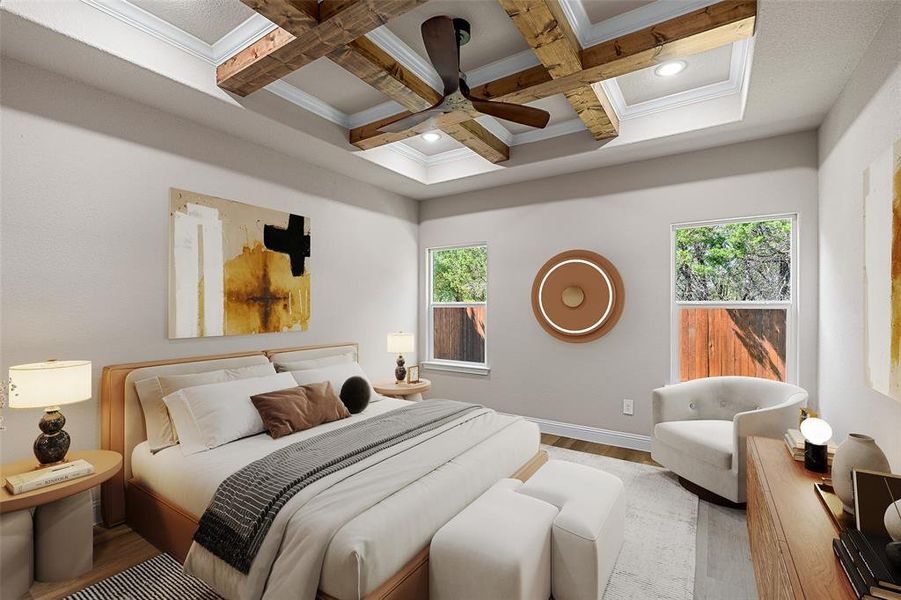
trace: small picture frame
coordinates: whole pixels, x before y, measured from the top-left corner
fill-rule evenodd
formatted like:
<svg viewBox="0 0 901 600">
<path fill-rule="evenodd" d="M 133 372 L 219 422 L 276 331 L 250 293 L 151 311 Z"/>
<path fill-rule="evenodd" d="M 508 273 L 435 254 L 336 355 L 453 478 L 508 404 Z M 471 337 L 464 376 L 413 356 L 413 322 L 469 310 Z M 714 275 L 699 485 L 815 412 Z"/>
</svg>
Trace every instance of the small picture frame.
<svg viewBox="0 0 901 600">
<path fill-rule="evenodd" d="M 407 367 L 407 374 L 406 383 L 411 384 L 420 382 L 420 369 L 419 365 L 414 365 Z"/>
</svg>

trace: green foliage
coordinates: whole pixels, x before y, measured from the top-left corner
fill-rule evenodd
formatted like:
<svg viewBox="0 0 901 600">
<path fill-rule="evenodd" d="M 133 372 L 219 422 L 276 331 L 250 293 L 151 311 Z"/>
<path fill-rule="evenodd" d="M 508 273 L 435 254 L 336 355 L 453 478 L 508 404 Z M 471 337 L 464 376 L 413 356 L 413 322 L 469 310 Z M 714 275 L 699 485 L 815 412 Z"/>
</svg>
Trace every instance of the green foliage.
<svg viewBox="0 0 901 600">
<path fill-rule="evenodd" d="M 487 247 L 481 246 L 434 250 L 432 254 L 433 302 L 486 302 L 487 290 Z"/>
<path fill-rule="evenodd" d="M 786 301 L 790 299 L 791 247 L 791 220 L 769 220 L 678 229 L 676 233 L 676 298 L 680 301 Z"/>
</svg>

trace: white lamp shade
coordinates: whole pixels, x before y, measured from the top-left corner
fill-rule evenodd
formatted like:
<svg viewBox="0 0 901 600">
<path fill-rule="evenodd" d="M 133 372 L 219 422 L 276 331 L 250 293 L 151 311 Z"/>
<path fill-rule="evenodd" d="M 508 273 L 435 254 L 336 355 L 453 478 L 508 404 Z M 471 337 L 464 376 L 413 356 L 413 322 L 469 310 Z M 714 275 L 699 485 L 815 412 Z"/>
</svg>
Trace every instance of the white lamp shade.
<svg viewBox="0 0 901 600">
<path fill-rule="evenodd" d="M 391 353 L 401 354 L 406 353 L 413 352 L 415 348 L 414 341 L 414 335 L 411 333 L 396 332 L 387 335 L 387 351 Z"/>
<path fill-rule="evenodd" d="M 831 438 L 833 433 L 830 425 L 824 420 L 817 418 L 806 418 L 800 425 L 800 430 L 803 437 L 812 444 L 819 445 L 825 445 Z"/>
<path fill-rule="evenodd" d="M 90 399 L 92 395 L 92 374 L 90 361 L 48 361 L 46 362 L 18 365 L 9 368 L 9 406 L 13 408 L 41 408 L 74 403 Z"/>
</svg>

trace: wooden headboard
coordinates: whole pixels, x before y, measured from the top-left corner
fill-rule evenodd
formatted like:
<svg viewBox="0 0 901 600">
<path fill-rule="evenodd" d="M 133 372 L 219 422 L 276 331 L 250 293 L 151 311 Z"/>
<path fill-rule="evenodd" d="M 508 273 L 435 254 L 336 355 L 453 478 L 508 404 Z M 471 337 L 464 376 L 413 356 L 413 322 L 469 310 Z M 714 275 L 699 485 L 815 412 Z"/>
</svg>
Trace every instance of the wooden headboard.
<svg viewBox="0 0 901 600">
<path fill-rule="evenodd" d="M 189 369 L 188 364 L 196 363 L 199 371 L 236 366 L 229 363 L 269 361 L 272 356 L 287 353 L 298 353 L 291 358 L 299 361 L 306 353 L 312 357 L 352 348 L 358 359 L 358 343 L 327 344 L 204 356 L 197 356 L 157 360 L 107 366 L 103 367 L 101 383 L 101 448 L 119 452 L 123 457 L 123 468 L 112 478 L 101 486 L 101 506 L 104 524 L 110 526 L 124 522 L 126 517 L 125 488 L 130 477 L 131 452 L 136 444 L 135 430 L 143 431 L 143 413 L 139 410 L 126 410 L 127 399 L 133 403 L 135 395 L 133 381 L 129 376 L 134 370 L 183 365 Z"/>
</svg>

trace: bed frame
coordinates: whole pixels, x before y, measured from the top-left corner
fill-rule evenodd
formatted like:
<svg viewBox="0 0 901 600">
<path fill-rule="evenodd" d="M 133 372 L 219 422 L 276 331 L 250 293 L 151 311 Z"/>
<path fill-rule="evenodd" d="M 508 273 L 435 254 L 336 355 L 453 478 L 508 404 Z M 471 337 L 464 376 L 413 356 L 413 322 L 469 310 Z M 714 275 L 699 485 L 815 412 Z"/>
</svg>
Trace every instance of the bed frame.
<svg viewBox="0 0 901 600">
<path fill-rule="evenodd" d="M 183 563 L 186 557 L 198 524 L 197 519 L 173 503 L 133 481 L 126 481 L 124 467 L 115 476 L 102 485 L 101 493 L 103 522 L 107 528 L 124 522 L 157 547 Z M 246 357 L 264 356 L 268 359 L 277 353 L 314 351 L 352 347 L 358 352 L 357 343 L 342 343 L 256 351 L 209 356 L 189 357 L 106 366 L 103 370 L 101 384 L 101 434 L 102 448 L 119 452 L 130 465 L 130 448 L 126 448 L 126 417 L 125 413 L 127 376 L 135 369 Z M 363 600 L 428 600 L 428 566 L 429 548 L 425 547 L 401 569 L 375 590 Z M 540 451 L 510 476 L 525 481 L 547 461 L 547 452 Z M 320 600 L 337 600 L 321 592 L 316 596 Z"/>
</svg>

